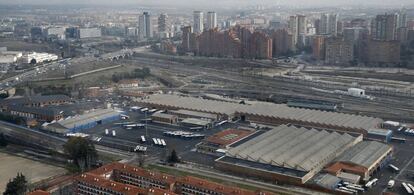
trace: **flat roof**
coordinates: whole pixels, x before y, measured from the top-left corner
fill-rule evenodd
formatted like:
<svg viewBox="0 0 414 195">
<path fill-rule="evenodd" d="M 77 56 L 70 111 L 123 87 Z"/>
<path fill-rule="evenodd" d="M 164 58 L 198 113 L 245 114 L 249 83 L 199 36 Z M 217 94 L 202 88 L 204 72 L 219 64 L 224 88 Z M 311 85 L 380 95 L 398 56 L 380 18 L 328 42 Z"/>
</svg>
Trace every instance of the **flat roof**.
<svg viewBox="0 0 414 195">
<path fill-rule="evenodd" d="M 229 145 L 242 139 L 254 133 L 255 131 L 244 130 L 232 129 L 228 129 L 223 131 L 222 131 L 215 134 L 207 138 L 205 141 L 211 143 L 224 146 Z"/>
<path fill-rule="evenodd" d="M 158 112 L 154 112 L 156 113 L 152 114 L 152 117 L 164 118 L 171 119 L 175 118 L 177 116 L 170 114 L 169 114 Z"/>
<path fill-rule="evenodd" d="M 373 134 L 387 136 L 392 134 L 392 131 L 391 130 L 379 129 L 368 129 L 367 133 L 369 134 Z"/>
<path fill-rule="evenodd" d="M 210 124 L 211 122 L 212 121 L 199 119 L 193 118 L 185 118 L 187 119 L 183 119 L 181 122 L 181 123 L 190 124 L 202 126 L 206 126 Z"/>
<path fill-rule="evenodd" d="M 190 116 L 194 116 L 202 118 L 215 119 L 217 118 L 217 115 L 209 113 L 193 111 L 189 110 L 179 109 L 181 110 L 169 110 L 168 112 L 172 113 L 173 114 L 181 114 Z"/>
<path fill-rule="evenodd" d="M 368 168 L 370 167 L 380 159 L 385 153 L 389 152 L 393 148 L 389 145 L 385 144 L 375 141 L 364 141 L 357 144 L 349 149 L 339 156 L 333 161 L 338 162 L 347 162 L 358 165 Z"/>
<path fill-rule="evenodd" d="M 339 152 L 344 150 L 349 145 L 356 141 L 357 138 L 345 133 L 341 134 L 336 132 L 329 132 L 324 130 L 308 129 L 285 125 L 280 125 L 234 148 L 228 150 L 226 156 L 234 158 L 243 159 L 264 164 L 277 166 L 308 172 L 319 166 L 327 164 L 331 160 L 340 154 Z"/>
<path fill-rule="evenodd" d="M 210 100 L 199 98 L 165 94 L 154 94 L 138 100 L 139 103 L 149 104 L 180 109 L 184 109 L 202 112 L 230 115 L 237 114 L 235 113 L 254 115 L 265 117 L 271 117 L 278 119 L 302 121 L 308 123 L 316 124 L 335 127 L 340 127 L 356 129 L 362 129 L 366 130 L 377 127 L 383 120 L 379 118 L 370 117 L 366 116 L 324 111 L 289 107 L 285 104 L 276 104 L 264 102 L 255 102 L 251 104 L 240 104 L 214 100 Z"/>
</svg>

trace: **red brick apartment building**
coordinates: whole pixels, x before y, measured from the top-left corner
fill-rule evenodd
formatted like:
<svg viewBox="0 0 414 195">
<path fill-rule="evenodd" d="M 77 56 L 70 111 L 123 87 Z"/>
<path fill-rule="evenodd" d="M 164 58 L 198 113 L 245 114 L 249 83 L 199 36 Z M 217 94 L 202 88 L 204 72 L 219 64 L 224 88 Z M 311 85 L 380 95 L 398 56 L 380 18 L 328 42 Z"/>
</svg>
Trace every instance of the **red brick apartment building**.
<svg viewBox="0 0 414 195">
<path fill-rule="evenodd" d="M 185 177 L 177 177 L 170 175 L 144 169 L 120 163 L 110 163 L 99 168 L 83 174 L 75 179 L 74 188 L 76 194 L 82 194 L 95 195 L 106 193 L 124 195 L 171 195 L 180 194 L 187 195 L 191 194 L 206 195 L 210 194 L 215 195 L 270 195 L 275 193 L 260 191 L 252 191 L 224 185 L 198 178 L 189 176 Z"/>
</svg>

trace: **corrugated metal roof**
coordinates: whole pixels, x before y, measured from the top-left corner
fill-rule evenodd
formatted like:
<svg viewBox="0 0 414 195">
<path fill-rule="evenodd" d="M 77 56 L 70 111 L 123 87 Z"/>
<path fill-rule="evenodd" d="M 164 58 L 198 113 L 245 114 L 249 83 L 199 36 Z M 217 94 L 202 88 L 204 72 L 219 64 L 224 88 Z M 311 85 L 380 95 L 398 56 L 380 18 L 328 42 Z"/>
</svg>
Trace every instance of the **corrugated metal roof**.
<svg viewBox="0 0 414 195">
<path fill-rule="evenodd" d="M 372 117 L 334 112 L 296 108 L 289 107 L 284 104 L 276 104 L 263 102 L 259 102 L 248 105 L 213 100 L 209 100 L 192 97 L 184 97 L 175 95 L 159 94 L 151 95 L 145 98 L 136 101 L 143 103 L 148 103 L 161 106 L 166 106 L 181 109 L 185 109 L 203 112 L 216 113 L 230 115 L 237 113 L 255 115 L 259 116 L 293 120 L 306 122 L 318 125 L 329 126 L 341 128 L 363 129 L 366 130 L 377 127 L 378 125 L 382 123 L 382 119 Z"/>
<path fill-rule="evenodd" d="M 357 139 L 347 134 L 340 134 L 336 132 L 329 132 L 322 130 L 300 128 L 293 126 L 281 125 L 267 132 L 236 147 L 229 150 L 226 155 L 235 158 L 243 159 L 262 163 L 304 171 L 310 171 L 316 167 L 329 162 L 329 159 L 333 159 Z"/>
<path fill-rule="evenodd" d="M 119 113 L 112 109 L 97 109 L 92 111 L 91 111 L 82 115 L 75 116 L 67 119 L 62 120 L 57 122 L 58 123 L 66 128 L 70 129 L 75 127 L 90 123 L 107 118 L 114 116 L 120 115 Z"/>
<path fill-rule="evenodd" d="M 348 162 L 368 168 L 376 162 L 379 158 L 390 150 L 392 149 L 391 146 L 378 142 L 374 141 L 364 141 L 357 144 L 345 152 L 336 159 L 334 160 L 337 161 Z"/>
</svg>

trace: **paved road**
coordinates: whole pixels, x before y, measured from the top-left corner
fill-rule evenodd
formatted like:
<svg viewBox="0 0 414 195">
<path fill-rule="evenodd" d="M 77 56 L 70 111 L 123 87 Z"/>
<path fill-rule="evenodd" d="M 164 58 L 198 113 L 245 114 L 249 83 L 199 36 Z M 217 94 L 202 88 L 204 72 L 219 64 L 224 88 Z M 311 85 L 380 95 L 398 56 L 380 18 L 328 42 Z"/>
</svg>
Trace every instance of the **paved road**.
<svg viewBox="0 0 414 195">
<path fill-rule="evenodd" d="M 308 195 L 312 194 L 313 195 L 318 194 L 322 195 L 326 193 L 322 193 L 302 188 L 290 186 L 288 187 L 280 186 L 262 182 L 238 177 L 224 174 L 216 172 L 205 170 L 190 166 L 180 166 L 176 168 L 176 167 L 165 166 L 165 168 L 171 169 L 175 169 L 181 171 L 192 173 L 198 175 L 202 174 L 208 177 L 213 178 L 230 182 L 244 185 L 248 185 L 260 189 L 272 191 L 287 194 L 304 195 Z M 163 165 L 158 165 L 161 166 Z"/>
</svg>

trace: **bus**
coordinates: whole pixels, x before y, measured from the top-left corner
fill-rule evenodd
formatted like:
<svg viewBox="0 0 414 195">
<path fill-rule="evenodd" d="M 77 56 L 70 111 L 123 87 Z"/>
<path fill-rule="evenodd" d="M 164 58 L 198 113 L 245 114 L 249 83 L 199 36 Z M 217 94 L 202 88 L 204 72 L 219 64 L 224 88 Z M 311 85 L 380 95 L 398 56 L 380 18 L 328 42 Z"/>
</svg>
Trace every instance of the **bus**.
<svg viewBox="0 0 414 195">
<path fill-rule="evenodd" d="M 389 166 L 393 172 L 398 173 L 400 172 L 400 169 L 392 164 L 389 164 Z"/>
<path fill-rule="evenodd" d="M 363 192 L 366 190 L 364 188 L 350 184 L 346 186 L 346 187 L 350 189 L 359 191 Z"/>
<path fill-rule="evenodd" d="M 162 146 L 162 144 L 161 139 L 157 138 L 156 139 L 158 144 L 156 144 Z"/>
<path fill-rule="evenodd" d="M 141 142 L 144 143 L 146 142 L 145 136 L 142 135 L 141 138 Z"/>
<path fill-rule="evenodd" d="M 162 146 L 166 146 L 166 143 L 164 139 L 159 139 L 161 140 L 161 144 Z"/>
<path fill-rule="evenodd" d="M 155 145 L 158 145 L 158 140 L 156 138 L 152 138 L 153 141 Z"/>
<path fill-rule="evenodd" d="M 414 193 L 414 186 L 412 184 L 408 183 L 406 183 L 409 188 L 410 188 L 413 193 Z"/>
<path fill-rule="evenodd" d="M 404 182 L 403 181 L 402 186 L 406 191 L 408 194 L 413 194 L 413 192 L 411 188 Z"/>
<path fill-rule="evenodd" d="M 348 191 L 354 194 L 359 193 L 357 192 L 359 191 L 355 190 L 345 187 L 339 187 L 339 189 L 346 191 Z"/>
<path fill-rule="evenodd" d="M 143 113 L 148 111 L 150 109 L 146 108 L 143 108 L 139 111 L 143 112 Z"/>
<path fill-rule="evenodd" d="M 227 120 L 224 120 L 216 124 L 216 126 L 220 126 L 228 122 Z"/>
<path fill-rule="evenodd" d="M 371 181 L 367 182 L 365 186 L 366 188 L 370 188 L 375 185 L 377 184 L 375 183 L 379 180 L 376 178 L 372 179 Z"/>
<path fill-rule="evenodd" d="M 403 143 L 407 142 L 406 141 L 406 139 L 405 138 L 393 137 L 391 139 L 392 142 Z"/>
</svg>

